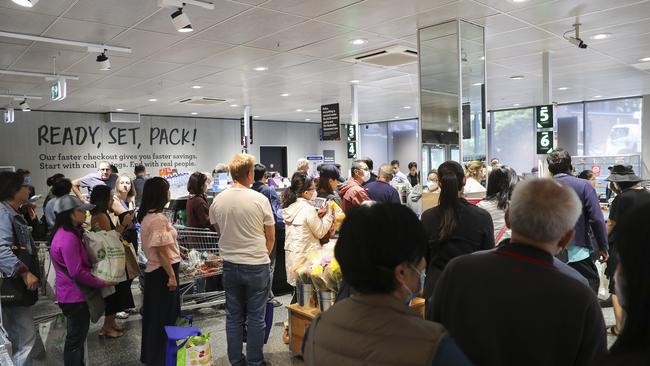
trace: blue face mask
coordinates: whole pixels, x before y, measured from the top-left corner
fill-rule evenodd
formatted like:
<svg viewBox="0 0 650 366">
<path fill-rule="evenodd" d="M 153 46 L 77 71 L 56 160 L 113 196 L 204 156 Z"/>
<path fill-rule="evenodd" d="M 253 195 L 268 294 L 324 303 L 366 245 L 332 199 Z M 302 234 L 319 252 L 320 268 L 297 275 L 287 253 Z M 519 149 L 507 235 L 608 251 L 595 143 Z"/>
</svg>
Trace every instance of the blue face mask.
<svg viewBox="0 0 650 366">
<path fill-rule="evenodd" d="M 401 284 L 407 289 L 408 293 L 408 297 L 406 301 L 406 304 L 410 306 L 411 301 L 416 298 L 424 286 L 426 275 L 425 271 L 418 271 L 417 268 L 412 265 L 409 266 L 415 271 L 415 272 L 419 274 L 419 287 L 417 290 L 413 291 L 407 286 L 405 284 Z"/>
</svg>

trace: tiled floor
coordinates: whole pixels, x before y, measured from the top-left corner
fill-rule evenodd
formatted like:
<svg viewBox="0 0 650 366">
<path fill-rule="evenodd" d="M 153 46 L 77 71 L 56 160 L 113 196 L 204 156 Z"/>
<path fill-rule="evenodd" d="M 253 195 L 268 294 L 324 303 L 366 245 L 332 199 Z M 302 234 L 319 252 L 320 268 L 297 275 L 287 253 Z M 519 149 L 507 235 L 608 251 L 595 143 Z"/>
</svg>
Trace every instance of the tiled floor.
<svg viewBox="0 0 650 366">
<path fill-rule="evenodd" d="M 127 329 L 124 336 L 118 339 L 107 339 L 97 336 L 101 324 L 92 324 L 88 338 L 89 361 L 90 365 L 141 365 L 139 361 L 141 334 L 140 315 L 132 314 L 128 320 L 121 321 Z M 60 315 L 40 323 L 40 332 L 46 352 L 41 345 L 36 365 L 63 365 L 63 348 L 65 333 L 65 319 Z M 216 365 L 229 365 L 226 355 L 225 320 L 225 311 L 213 308 L 194 310 L 194 325 L 200 327 L 204 333 L 210 333 L 213 352 L 217 358 Z M 292 356 L 281 339 L 283 328 L 283 323 L 287 318 L 287 310 L 283 307 L 275 309 L 274 318 L 274 324 L 269 341 L 264 350 L 266 359 L 272 365 L 304 365 L 303 361 L 299 358 Z M 47 314 L 58 314 L 58 308 L 46 299 L 38 304 L 35 310 L 36 316 L 43 316 Z M 614 324 L 613 310 L 607 307 L 603 312 L 607 325 Z M 290 300 L 290 296 L 283 296 L 278 299 L 287 305 Z M 138 291 L 134 286 L 134 292 L 137 304 L 139 298 Z M 614 337 L 608 335 L 608 344 L 614 343 Z M 161 352 L 165 351 L 161 346 Z"/>
</svg>

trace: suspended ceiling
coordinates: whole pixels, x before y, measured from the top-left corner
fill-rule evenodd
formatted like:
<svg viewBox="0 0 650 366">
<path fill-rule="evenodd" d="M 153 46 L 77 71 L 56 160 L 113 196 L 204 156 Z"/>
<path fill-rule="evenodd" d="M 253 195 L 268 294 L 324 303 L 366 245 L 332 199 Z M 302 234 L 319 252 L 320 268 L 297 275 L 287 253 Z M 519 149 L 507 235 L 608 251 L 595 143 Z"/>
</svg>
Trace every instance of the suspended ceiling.
<svg viewBox="0 0 650 366">
<path fill-rule="evenodd" d="M 618 0 L 531 0 L 523 2 L 508 0 L 244 0 L 237 1 L 214 0 L 215 11 L 189 5 L 185 8 L 195 30 L 191 33 L 177 33 L 170 20 L 171 10 L 158 8 L 155 0 L 41 0 L 31 9 L 20 7 L 8 0 L 0 0 L 0 30 L 133 48 L 132 54 L 108 53 L 113 69 L 101 72 L 94 58 L 98 55 L 76 47 L 0 38 L 0 69 L 41 72 L 52 72 L 54 56 L 58 73 L 79 75 L 79 81 L 69 81 L 68 98 L 62 102 L 49 102 L 49 82 L 38 78 L 0 75 L 0 93 L 39 95 L 45 99 L 29 101 L 33 109 L 100 112 L 117 110 L 153 114 L 213 117 L 241 117 L 243 104 L 251 104 L 253 114 L 270 120 L 319 121 L 319 105 L 340 101 L 342 120 L 348 120 L 351 80 L 359 80 L 360 120 L 365 121 L 415 117 L 417 113 L 417 64 L 389 69 L 341 61 L 351 55 L 396 44 L 416 48 L 416 30 L 459 16 L 485 26 L 487 47 L 488 103 L 489 109 L 508 108 L 514 104 L 529 105 L 542 103 L 541 52 L 552 51 L 554 100 L 562 102 L 650 93 L 650 72 L 632 67 L 641 58 L 650 57 L 650 1 Z M 578 14 L 582 25 L 582 36 L 589 45 L 587 50 L 578 49 L 561 37 L 570 28 Z M 188 106 L 175 103 L 180 99 L 194 96 L 218 97 L 228 101 L 216 106 Z M 588 37 L 605 32 L 613 34 L 609 39 L 593 40 Z M 354 39 L 365 39 L 367 43 L 357 47 L 349 42 Z M 513 75 L 524 75 L 524 80 L 510 80 Z M 267 71 L 254 71 L 255 67 L 267 67 Z M 0 99 L 1 106 L 9 103 L 9 99 Z"/>
</svg>

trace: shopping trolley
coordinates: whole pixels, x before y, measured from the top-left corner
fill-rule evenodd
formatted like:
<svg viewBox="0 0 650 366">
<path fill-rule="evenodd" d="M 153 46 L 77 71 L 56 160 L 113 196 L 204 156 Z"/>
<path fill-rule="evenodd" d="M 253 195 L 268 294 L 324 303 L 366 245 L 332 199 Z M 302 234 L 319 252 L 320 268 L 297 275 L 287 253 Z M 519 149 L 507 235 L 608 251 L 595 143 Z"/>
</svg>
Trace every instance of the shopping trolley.
<svg viewBox="0 0 650 366">
<path fill-rule="evenodd" d="M 223 274 L 223 261 L 220 256 L 218 244 L 219 234 L 206 229 L 177 226 L 177 239 L 183 260 L 180 262 L 179 289 L 182 310 L 188 310 L 225 304 L 225 291 L 205 291 L 206 279 L 215 278 Z"/>
</svg>

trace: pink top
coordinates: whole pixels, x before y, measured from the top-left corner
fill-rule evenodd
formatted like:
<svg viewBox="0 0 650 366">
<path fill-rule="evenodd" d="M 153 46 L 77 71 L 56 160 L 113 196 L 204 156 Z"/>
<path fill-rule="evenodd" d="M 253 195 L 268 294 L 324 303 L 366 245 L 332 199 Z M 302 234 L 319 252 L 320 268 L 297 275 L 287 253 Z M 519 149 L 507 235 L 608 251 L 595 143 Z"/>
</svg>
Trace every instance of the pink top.
<svg viewBox="0 0 650 366">
<path fill-rule="evenodd" d="M 161 267 L 161 262 L 155 247 L 164 247 L 170 260 L 171 264 L 177 263 L 181 261 L 181 257 L 177 240 L 177 232 L 162 213 L 149 213 L 143 219 L 141 225 L 141 241 L 143 250 L 148 261 L 145 272 L 151 272 Z"/>
</svg>

